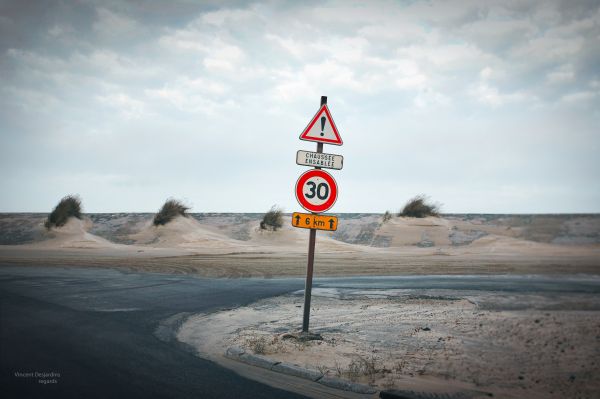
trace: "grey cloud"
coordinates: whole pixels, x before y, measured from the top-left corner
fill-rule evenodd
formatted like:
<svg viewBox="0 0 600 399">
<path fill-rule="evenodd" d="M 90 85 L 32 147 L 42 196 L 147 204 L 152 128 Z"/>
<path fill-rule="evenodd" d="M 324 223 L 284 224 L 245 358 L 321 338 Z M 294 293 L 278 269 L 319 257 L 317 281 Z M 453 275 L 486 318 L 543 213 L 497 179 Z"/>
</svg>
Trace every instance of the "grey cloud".
<svg viewBox="0 0 600 399">
<path fill-rule="evenodd" d="M 339 178 L 349 182 L 349 197 L 340 201 L 341 211 L 382 210 L 383 198 L 372 204 L 355 192 L 362 185 L 384 192 L 391 181 L 400 187 L 388 190 L 401 201 L 418 191 L 451 197 L 449 212 L 460 207 L 457 192 L 488 200 L 498 194 L 492 187 L 507 187 L 504 206 L 497 199 L 489 211 L 521 211 L 553 192 L 563 193 L 548 206 L 557 210 L 589 210 L 590 199 L 599 197 L 597 158 L 589 148 L 597 148 L 599 139 L 594 133 L 600 96 L 598 3 L 532 2 L 392 2 L 350 3 L 239 2 L 223 5 L 219 2 L 58 2 L 36 3 L 14 1 L 0 4 L 0 65 L 5 77 L 0 83 L 2 182 L 15 196 L 0 203 L 0 210 L 18 210 L 20 196 L 33 195 L 27 206 L 39 210 L 52 206 L 58 191 L 83 191 L 98 210 L 119 210 L 106 192 L 119 193 L 142 210 L 153 210 L 165 195 L 184 193 L 203 210 L 263 210 L 276 199 L 289 210 L 295 206 L 289 192 L 298 171 L 292 161 L 295 149 L 310 147 L 296 138 L 315 110 L 320 94 L 327 94 L 346 143 L 339 151 L 347 155 L 347 167 Z M 274 179 L 263 195 L 246 198 L 244 204 L 202 195 L 205 184 L 233 198 L 238 190 L 252 190 L 252 180 Z M 568 208 L 567 186 L 581 191 L 581 201 Z M 575 123 L 583 134 L 570 139 Z M 521 189 L 528 201 L 514 193 Z M 540 189 L 527 190 L 536 181 Z M 61 190 L 50 189 L 53 181 Z"/>
</svg>

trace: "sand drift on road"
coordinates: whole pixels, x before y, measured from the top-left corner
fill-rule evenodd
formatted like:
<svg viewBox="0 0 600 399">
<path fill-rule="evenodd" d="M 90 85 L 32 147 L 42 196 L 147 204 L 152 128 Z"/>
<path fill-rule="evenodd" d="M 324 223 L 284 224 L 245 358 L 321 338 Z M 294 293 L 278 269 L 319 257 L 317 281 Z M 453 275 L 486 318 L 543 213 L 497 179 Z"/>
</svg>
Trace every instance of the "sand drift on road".
<svg viewBox="0 0 600 399">
<path fill-rule="evenodd" d="M 240 347 L 247 351 L 317 371 L 329 376 L 372 385 L 380 389 L 399 389 L 429 392 L 464 392 L 470 397 L 537 398 L 593 397 L 600 389 L 600 317 L 600 279 L 578 279 L 583 290 L 569 290 L 569 280 L 550 280 L 537 276 L 528 276 L 516 282 L 497 275 L 481 282 L 475 277 L 446 282 L 452 289 L 394 288 L 365 288 L 379 285 L 381 281 L 374 280 L 352 288 L 335 282 L 314 289 L 311 313 L 311 330 L 322 335 L 323 340 L 302 342 L 286 338 L 287 333 L 299 330 L 302 320 L 302 291 L 261 301 L 232 310 L 190 317 L 177 334 L 180 340 L 193 346 L 205 357 L 217 359 L 230 347 Z M 442 285 L 446 277 L 422 285 Z M 480 289 L 466 289 L 459 287 L 469 284 Z M 527 289 L 529 280 L 536 283 Z"/>
</svg>

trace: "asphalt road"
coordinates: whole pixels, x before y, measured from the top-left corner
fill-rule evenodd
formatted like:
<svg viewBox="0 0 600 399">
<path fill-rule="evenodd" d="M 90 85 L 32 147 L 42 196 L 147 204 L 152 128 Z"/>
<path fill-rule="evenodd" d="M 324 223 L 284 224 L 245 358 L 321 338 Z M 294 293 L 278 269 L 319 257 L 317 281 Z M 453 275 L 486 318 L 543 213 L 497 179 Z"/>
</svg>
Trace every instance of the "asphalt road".
<svg viewBox="0 0 600 399">
<path fill-rule="evenodd" d="M 207 311 L 249 303 L 261 298 L 300 289 L 303 285 L 301 280 L 261 280 L 257 279 L 229 280 L 198 279 L 189 276 L 131 273 L 101 269 L 22 268 L 0 267 L 0 328 L 1 394 L 3 398 L 264 398 L 299 398 L 303 397 L 242 378 L 230 371 L 195 356 L 169 337 L 169 328 L 164 328 L 164 320 L 185 312 Z M 35 378 L 35 373 L 59 373 L 60 377 Z M 39 380 L 57 381 L 45 384 Z"/>
<path fill-rule="evenodd" d="M 297 398 L 301 396 L 246 379 L 213 363 L 199 358 L 173 338 L 173 332 L 188 313 L 203 312 L 239 306 L 264 298 L 303 289 L 303 279 L 209 279 L 184 276 L 127 272 L 110 269 L 72 268 L 12 267 L 0 265 L 0 339 L 1 393 L 3 398 L 163 398 Z M 600 292 L 599 277 L 465 276 L 413 276 L 396 277 L 325 278 L 315 280 L 315 288 L 354 291 L 380 289 L 437 290 L 515 292 L 538 292 L 551 297 L 568 291 L 595 296 Z M 35 372 L 61 374 L 36 378 Z"/>
</svg>

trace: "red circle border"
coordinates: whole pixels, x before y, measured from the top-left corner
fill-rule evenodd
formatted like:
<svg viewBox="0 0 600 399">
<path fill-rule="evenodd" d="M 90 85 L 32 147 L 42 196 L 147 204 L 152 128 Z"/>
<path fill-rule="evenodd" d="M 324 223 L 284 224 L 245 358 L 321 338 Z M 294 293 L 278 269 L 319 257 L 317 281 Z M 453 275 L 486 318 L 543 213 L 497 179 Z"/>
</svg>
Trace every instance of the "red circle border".
<svg viewBox="0 0 600 399">
<path fill-rule="evenodd" d="M 337 200 L 338 191 L 337 184 L 333 176 L 324 170 L 317 169 L 313 169 L 305 172 L 299 177 L 296 183 L 295 192 L 297 200 L 303 208 L 310 212 L 319 213 L 327 211 L 334 205 Z M 302 193 L 302 188 L 305 182 L 314 175 L 322 178 L 328 182 L 331 188 L 332 194 L 329 200 L 320 205 L 312 205 L 306 201 Z"/>
</svg>

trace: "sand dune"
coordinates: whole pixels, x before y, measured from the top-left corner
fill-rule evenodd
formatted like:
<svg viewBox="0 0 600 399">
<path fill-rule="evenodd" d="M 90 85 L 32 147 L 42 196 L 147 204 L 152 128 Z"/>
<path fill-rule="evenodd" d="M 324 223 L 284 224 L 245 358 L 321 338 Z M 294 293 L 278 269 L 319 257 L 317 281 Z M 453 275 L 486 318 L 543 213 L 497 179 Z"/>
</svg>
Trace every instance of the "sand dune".
<svg viewBox="0 0 600 399">
<path fill-rule="evenodd" d="M 47 239 L 30 245 L 30 246 L 44 248 L 71 248 L 86 249 L 91 248 L 98 249 L 100 248 L 113 249 L 119 246 L 119 245 L 98 236 L 92 234 L 87 231 L 92 227 L 92 222 L 89 218 L 79 219 L 71 217 L 64 226 L 58 227 L 54 227 L 49 231 L 45 233 Z"/>
<path fill-rule="evenodd" d="M 341 215 L 337 232 L 317 231 L 316 257 L 321 275 L 456 273 L 533 273 L 564 272 L 598 273 L 600 265 L 600 216 L 519 216 L 469 215 L 416 219 L 399 217 L 382 224 L 381 215 L 369 214 Z M 0 243 L 9 243 L 0 247 L 0 261 L 24 264 L 43 261 L 46 265 L 51 259 L 57 264 L 92 265 L 115 265 L 162 272 L 181 272 L 217 276 L 249 276 L 302 275 L 306 264 L 309 230 L 291 227 L 291 216 L 285 216 L 282 227 L 276 231 L 260 230 L 261 214 L 199 214 L 177 218 L 164 226 L 152 226 L 152 214 L 90 214 L 83 220 L 74 219 L 61 228 L 45 231 L 41 214 L 0 214 Z"/>
<path fill-rule="evenodd" d="M 290 252 L 300 252 L 304 253 L 307 251 L 309 238 L 309 230 L 296 228 L 291 225 L 291 217 L 287 216 L 283 218 L 283 226 L 275 231 L 265 230 L 261 230 L 258 222 L 251 223 L 250 236 L 248 242 L 256 246 L 268 248 L 273 251 Z M 368 247 L 350 244 L 336 240 L 329 234 L 322 231 L 317 232 L 319 251 L 326 252 L 360 252 L 369 251 Z"/>
<path fill-rule="evenodd" d="M 445 246 L 451 245 L 452 243 L 449 237 L 452 231 L 450 222 L 446 219 L 430 217 L 420 219 L 399 217 L 391 220 L 382 225 L 376 232 L 377 236 L 389 237 L 389 247 L 413 246 L 414 245 L 422 247 Z"/>
<path fill-rule="evenodd" d="M 146 247 L 137 245 L 127 245 L 116 243 L 89 232 L 94 223 L 88 218 L 79 219 L 72 217 L 62 227 L 54 227 L 49 230 L 44 229 L 42 220 L 35 228 L 39 233 L 40 239 L 29 243 L 18 245 L 0 245 L 0 258 L 11 259 L 41 259 L 46 261 L 52 258 L 70 259 L 79 263 L 101 258 L 122 258 L 175 256 L 183 253 L 169 248 Z"/>
<path fill-rule="evenodd" d="M 216 215 L 212 221 L 199 220 L 193 217 L 178 217 L 164 226 L 154 226 L 149 215 L 145 221 L 136 219 L 128 234 L 119 236 L 119 240 L 131 245 L 123 245 L 90 233 L 90 229 L 106 234 L 105 218 L 97 222 L 102 225 L 96 227 L 88 217 L 81 220 L 73 218 L 64 226 L 47 231 L 37 222 L 35 234 L 40 238 L 24 247 L 30 248 L 63 249 L 121 249 L 133 247 L 180 250 L 184 253 L 198 251 L 202 253 L 249 252 L 305 253 L 308 245 L 309 230 L 291 227 L 291 216 L 285 216 L 283 226 L 276 231 L 261 230 L 260 219 L 228 215 L 222 216 Z M 528 225 L 514 226 L 486 222 L 476 218 L 471 220 L 443 217 L 410 218 L 396 217 L 383 224 L 379 216 L 367 216 L 341 221 L 338 232 L 317 231 L 319 252 L 376 253 L 412 252 L 422 254 L 470 254 L 536 254 L 568 253 L 574 249 L 572 245 L 558 245 L 547 242 L 537 242 L 522 238 Z M 593 236 L 589 224 L 584 223 L 583 227 L 589 236 Z M 583 245 L 589 250 L 598 249 L 598 243 Z M 569 221 L 572 226 L 581 223 Z M 22 216 L 17 221 L 22 224 Z"/>
<path fill-rule="evenodd" d="M 136 245 L 146 245 L 156 247 L 167 247 L 197 249 L 217 249 L 230 248 L 230 249 L 247 246 L 247 244 L 230 238 L 222 234 L 217 233 L 199 223 L 195 218 L 179 216 L 168 223 L 164 225 L 154 226 L 151 221 L 144 226 L 141 231 L 128 236 Z"/>
</svg>

